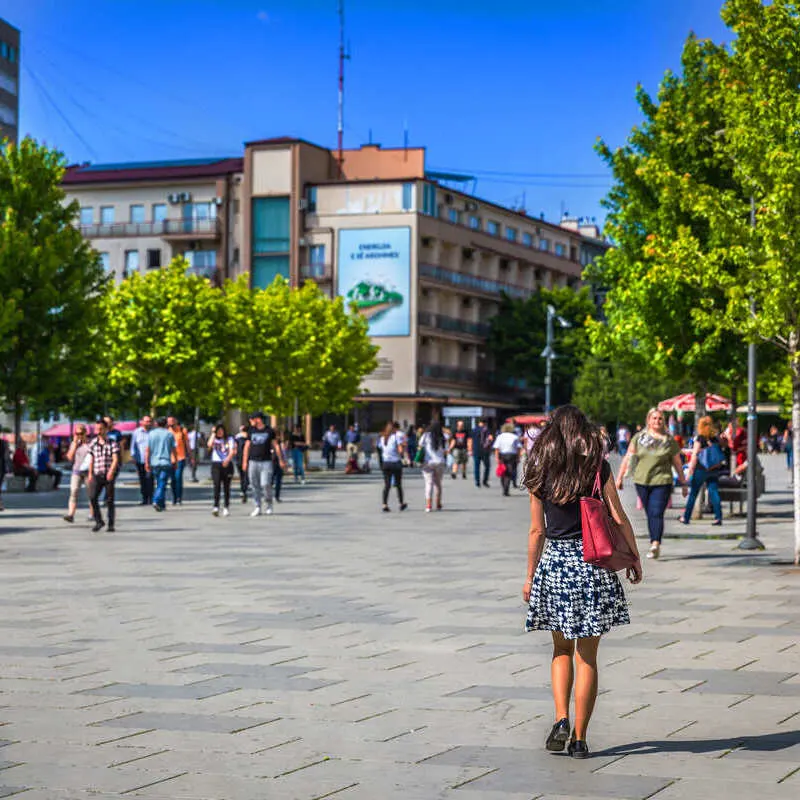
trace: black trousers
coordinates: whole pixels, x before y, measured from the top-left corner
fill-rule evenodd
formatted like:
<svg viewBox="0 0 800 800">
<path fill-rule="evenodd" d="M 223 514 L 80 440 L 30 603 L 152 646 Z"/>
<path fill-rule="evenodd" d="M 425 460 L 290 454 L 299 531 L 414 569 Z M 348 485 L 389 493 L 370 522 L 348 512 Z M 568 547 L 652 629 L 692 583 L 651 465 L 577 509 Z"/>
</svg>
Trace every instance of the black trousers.
<svg viewBox="0 0 800 800">
<path fill-rule="evenodd" d="M 402 484 L 402 464 L 399 462 L 390 462 L 384 461 L 383 468 L 384 483 L 383 496 L 383 505 L 387 505 L 392 482 L 394 480 L 399 502 L 402 506 L 404 499 Z"/>
<path fill-rule="evenodd" d="M 272 483 L 274 488 L 274 497 L 276 501 L 280 501 L 280 497 L 281 493 L 284 474 L 284 470 L 283 469 L 278 461 L 274 461 L 273 464 Z"/>
<path fill-rule="evenodd" d="M 103 520 L 99 498 L 104 489 L 106 493 L 106 500 L 108 520 L 108 525 L 113 528 L 115 524 L 115 480 L 109 481 L 105 474 L 101 475 L 95 474 L 91 483 L 91 488 L 90 501 L 93 513 L 95 523 L 101 523 Z"/>
<path fill-rule="evenodd" d="M 517 456 L 513 454 L 500 454 L 501 462 L 507 467 L 505 473 L 501 479 L 501 483 L 504 495 L 509 495 L 510 487 L 512 483 L 516 486 Z"/>
<path fill-rule="evenodd" d="M 148 504 L 152 503 L 153 493 L 153 478 L 152 473 L 147 471 L 144 463 L 136 462 L 136 466 L 139 480 L 141 497 L 144 504 Z"/>
<path fill-rule="evenodd" d="M 220 507 L 220 500 L 221 494 L 224 494 L 224 507 L 228 509 L 230 502 L 231 484 L 234 472 L 232 464 L 230 464 L 224 467 L 221 462 L 212 462 L 211 467 L 211 473 L 214 490 L 214 508 Z"/>
<path fill-rule="evenodd" d="M 38 473 L 31 467 L 14 468 L 13 475 L 20 477 L 26 477 L 28 481 L 25 491 L 30 492 L 35 492 L 38 479 Z"/>
<path fill-rule="evenodd" d="M 326 452 L 326 464 L 328 469 L 331 470 L 335 469 L 336 460 L 337 454 L 337 447 L 329 446 Z"/>
<path fill-rule="evenodd" d="M 236 461 L 236 469 L 238 472 L 240 487 L 241 496 L 246 499 L 249 486 L 248 474 L 246 470 L 243 470 L 241 461 Z"/>
</svg>

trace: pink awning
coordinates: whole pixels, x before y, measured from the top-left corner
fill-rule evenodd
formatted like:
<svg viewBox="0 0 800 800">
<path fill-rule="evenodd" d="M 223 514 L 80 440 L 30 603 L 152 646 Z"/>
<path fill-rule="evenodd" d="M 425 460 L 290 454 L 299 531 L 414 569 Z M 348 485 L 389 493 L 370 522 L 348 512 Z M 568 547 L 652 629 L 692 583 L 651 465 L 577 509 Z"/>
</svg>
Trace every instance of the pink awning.
<svg viewBox="0 0 800 800">
<path fill-rule="evenodd" d="M 54 437 L 70 437 L 71 426 L 74 431 L 74 426 L 78 421 L 71 423 L 62 423 L 54 426 L 42 432 L 42 436 L 51 438 Z M 115 423 L 115 429 L 123 433 L 129 433 L 136 429 L 139 424 L 135 421 L 121 421 Z M 94 424 L 87 424 L 87 428 L 90 435 L 94 434 Z"/>
<path fill-rule="evenodd" d="M 662 411 L 671 412 L 676 411 L 691 412 L 695 411 L 695 394 L 686 393 L 664 400 L 658 404 L 658 409 Z M 705 402 L 705 410 L 709 412 L 730 410 L 731 401 L 723 396 L 707 392 Z"/>
</svg>

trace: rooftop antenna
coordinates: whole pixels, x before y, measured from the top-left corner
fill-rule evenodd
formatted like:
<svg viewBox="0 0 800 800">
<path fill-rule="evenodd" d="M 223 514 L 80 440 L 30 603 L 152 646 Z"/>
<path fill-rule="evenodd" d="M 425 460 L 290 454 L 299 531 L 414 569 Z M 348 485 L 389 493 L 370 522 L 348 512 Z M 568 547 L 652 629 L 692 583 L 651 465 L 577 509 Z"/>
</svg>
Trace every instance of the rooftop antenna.
<svg viewBox="0 0 800 800">
<path fill-rule="evenodd" d="M 344 24 L 344 0 L 339 0 L 338 7 L 340 33 L 339 48 L 338 102 L 338 115 L 337 138 L 339 171 L 341 176 L 343 161 L 343 131 L 344 109 L 344 62 L 351 57 L 345 51 Z"/>
<path fill-rule="evenodd" d="M 404 121 L 404 160 L 407 161 L 408 159 L 409 135 L 408 122 L 406 118 Z"/>
</svg>

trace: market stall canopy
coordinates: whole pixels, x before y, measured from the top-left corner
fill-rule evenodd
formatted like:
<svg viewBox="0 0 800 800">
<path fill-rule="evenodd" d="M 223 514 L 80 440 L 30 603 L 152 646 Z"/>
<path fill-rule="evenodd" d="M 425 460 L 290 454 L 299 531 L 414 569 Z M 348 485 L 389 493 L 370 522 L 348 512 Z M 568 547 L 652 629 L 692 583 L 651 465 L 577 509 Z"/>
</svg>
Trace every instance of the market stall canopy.
<svg viewBox="0 0 800 800">
<path fill-rule="evenodd" d="M 506 420 L 506 423 L 523 425 L 528 426 L 526 425 L 543 424 L 549 419 L 548 415 L 542 414 L 527 414 L 521 415 L 510 417 Z"/>
<path fill-rule="evenodd" d="M 42 432 L 42 436 L 47 437 L 69 437 L 71 434 L 71 426 L 74 431 L 75 424 L 86 424 L 76 421 L 71 424 L 69 423 L 62 423 L 54 426 Z M 130 433 L 138 427 L 138 423 L 134 421 L 121 421 L 114 424 L 115 429 L 122 433 Z M 87 429 L 91 436 L 95 433 L 94 424 L 87 424 Z"/>
<path fill-rule="evenodd" d="M 671 412 L 695 412 L 695 394 L 686 393 L 664 400 L 658 404 L 658 409 L 662 411 Z M 730 410 L 731 401 L 723 396 L 707 392 L 705 402 L 705 408 L 707 412 L 722 411 Z"/>
</svg>

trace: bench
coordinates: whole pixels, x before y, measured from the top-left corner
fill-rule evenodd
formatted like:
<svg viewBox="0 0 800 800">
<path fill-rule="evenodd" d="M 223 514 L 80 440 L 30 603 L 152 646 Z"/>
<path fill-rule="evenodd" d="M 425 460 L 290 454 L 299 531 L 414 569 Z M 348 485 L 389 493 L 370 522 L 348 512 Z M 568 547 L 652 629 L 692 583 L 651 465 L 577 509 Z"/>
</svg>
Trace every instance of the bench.
<svg viewBox="0 0 800 800">
<path fill-rule="evenodd" d="M 16 476 L 11 473 L 7 473 L 5 477 L 5 487 L 4 491 L 7 493 L 19 493 L 24 492 L 28 482 L 28 478 L 21 476 Z M 37 486 L 37 492 L 43 492 L 52 491 L 54 481 L 52 477 L 48 475 L 43 475 L 38 477 Z M 62 476 L 62 485 L 65 479 Z"/>
<path fill-rule="evenodd" d="M 719 492 L 721 501 L 730 503 L 729 512 L 733 517 L 733 504 L 738 501 L 739 505 L 739 515 L 743 515 L 743 508 L 747 498 L 747 486 L 745 482 L 740 487 L 719 487 Z M 757 475 L 756 482 L 756 498 L 760 497 L 765 491 L 765 478 L 763 472 Z"/>
</svg>

